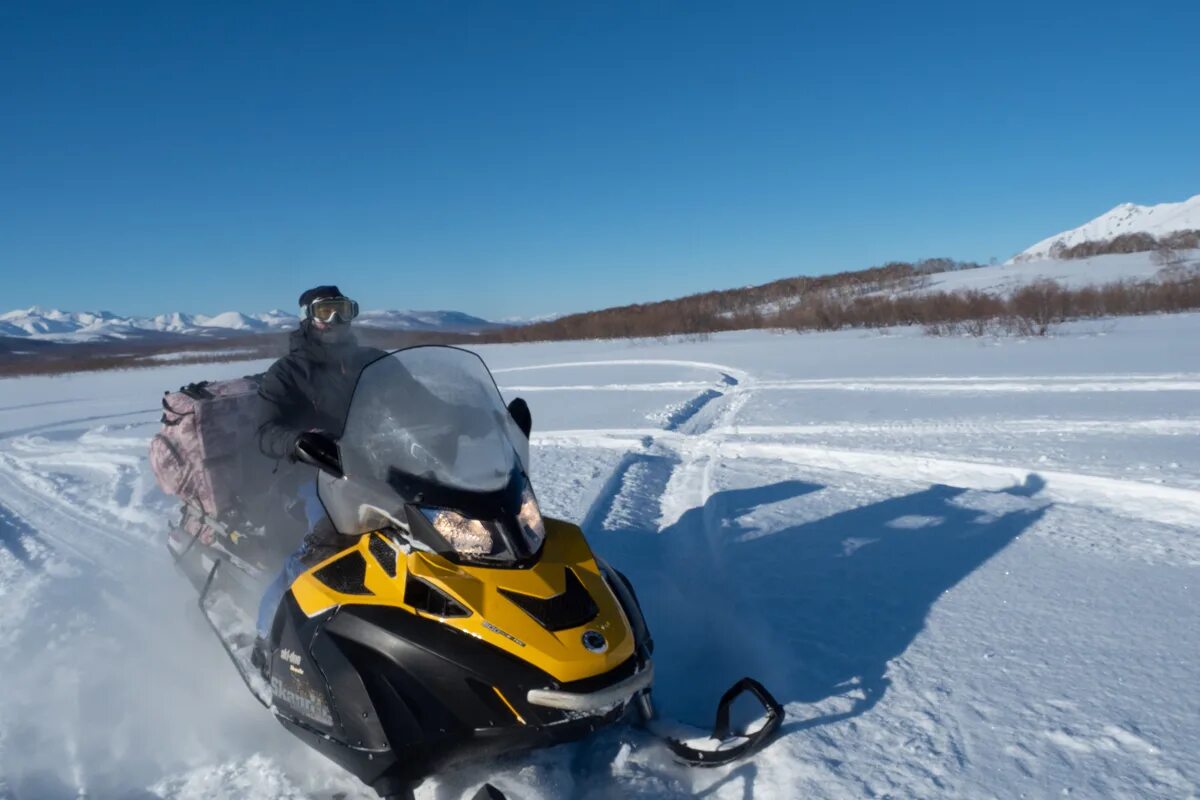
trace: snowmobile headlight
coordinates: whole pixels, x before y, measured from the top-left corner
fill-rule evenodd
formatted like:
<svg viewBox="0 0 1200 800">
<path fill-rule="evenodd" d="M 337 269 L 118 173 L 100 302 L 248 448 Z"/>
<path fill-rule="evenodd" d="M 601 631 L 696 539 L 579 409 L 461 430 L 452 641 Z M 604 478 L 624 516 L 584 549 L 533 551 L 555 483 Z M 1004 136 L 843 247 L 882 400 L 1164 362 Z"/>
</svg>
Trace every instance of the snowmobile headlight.
<svg viewBox="0 0 1200 800">
<path fill-rule="evenodd" d="M 505 549 L 503 539 L 495 528 L 495 523 L 469 518 L 450 509 L 421 507 L 420 512 L 457 553 L 476 556 L 491 556 L 502 554 Z"/>
<path fill-rule="evenodd" d="M 522 535 L 531 553 L 539 549 L 545 537 L 545 529 L 543 517 L 535 496 L 530 485 L 527 482 L 521 498 L 521 505 L 517 516 Z"/>
<path fill-rule="evenodd" d="M 539 550 L 545 538 L 545 525 L 536 498 L 527 482 L 520 496 L 520 505 L 514 519 L 494 520 L 473 518 L 452 509 L 437 507 L 418 507 L 419 512 L 457 555 L 489 561 L 514 561 L 533 554 Z"/>
</svg>

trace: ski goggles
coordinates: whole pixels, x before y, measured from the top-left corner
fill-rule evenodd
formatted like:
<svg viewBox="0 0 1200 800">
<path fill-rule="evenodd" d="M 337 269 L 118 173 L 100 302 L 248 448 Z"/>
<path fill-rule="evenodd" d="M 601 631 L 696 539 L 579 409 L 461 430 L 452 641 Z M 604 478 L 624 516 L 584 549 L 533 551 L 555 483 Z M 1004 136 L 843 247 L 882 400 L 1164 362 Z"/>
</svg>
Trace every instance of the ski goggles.
<svg viewBox="0 0 1200 800">
<path fill-rule="evenodd" d="M 357 302 L 345 297 L 336 298 L 325 298 L 312 301 L 305 308 L 307 318 L 326 323 L 338 322 L 347 323 L 359 315 L 359 307 Z"/>
</svg>

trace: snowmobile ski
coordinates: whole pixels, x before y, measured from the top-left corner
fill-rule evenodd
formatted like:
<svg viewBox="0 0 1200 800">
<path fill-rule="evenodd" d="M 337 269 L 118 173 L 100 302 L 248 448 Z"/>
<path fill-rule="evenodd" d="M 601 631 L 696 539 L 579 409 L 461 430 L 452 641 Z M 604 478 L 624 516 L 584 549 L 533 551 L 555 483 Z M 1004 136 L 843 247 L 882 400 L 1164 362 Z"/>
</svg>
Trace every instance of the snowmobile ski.
<svg viewBox="0 0 1200 800">
<path fill-rule="evenodd" d="M 784 708 L 758 681 L 745 676 L 724 693 L 718 705 L 715 723 L 711 735 L 697 739 L 683 739 L 666 732 L 665 727 L 652 719 L 647 727 L 662 738 L 674 755 L 687 764 L 700 767 L 712 767 L 727 764 L 758 752 L 775 737 L 785 716 Z M 752 731 L 734 734 L 731 727 L 730 714 L 732 705 L 737 698 L 746 693 L 753 695 L 763 706 L 765 713 L 760 725 Z"/>
</svg>

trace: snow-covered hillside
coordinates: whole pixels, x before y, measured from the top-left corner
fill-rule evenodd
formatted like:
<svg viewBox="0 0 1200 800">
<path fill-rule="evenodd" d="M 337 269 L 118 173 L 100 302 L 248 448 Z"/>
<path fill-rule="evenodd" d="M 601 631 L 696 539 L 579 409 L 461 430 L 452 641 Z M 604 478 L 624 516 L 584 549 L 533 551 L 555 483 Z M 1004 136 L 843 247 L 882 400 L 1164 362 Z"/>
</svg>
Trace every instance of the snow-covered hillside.
<svg viewBox="0 0 1200 800">
<path fill-rule="evenodd" d="M 1057 244 L 1069 247 L 1085 242 L 1111 239 L 1119 235 L 1133 233 L 1146 233 L 1158 236 L 1182 230 L 1200 230 L 1200 194 L 1185 201 L 1147 206 L 1125 203 L 1076 228 L 1053 235 L 1033 245 L 1013 258 L 1012 262 L 1047 259 L 1052 248 Z"/>
<path fill-rule="evenodd" d="M 0 336 L 6 336 L 69 342 L 151 338 L 156 334 L 176 334 L 210 336 L 234 333 L 250 333 L 292 329 L 298 324 L 296 315 L 279 310 L 253 315 L 230 311 L 211 316 L 176 312 L 147 317 L 122 317 L 109 312 L 69 312 L 35 306 L 0 314 Z M 363 325 L 398 330 L 475 330 L 495 327 L 494 323 L 456 311 L 414 311 L 382 310 L 364 312 L 358 323 Z"/>
<path fill-rule="evenodd" d="M 748 762 L 707 770 L 680 767 L 647 735 L 629 728 L 608 730 L 590 741 L 453 771 L 420 788 L 421 800 L 468 798 L 485 778 L 520 800 L 632 798 L 1190 798 L 1200 782 L 1200 638 L 1195 612 L 1200 585 L 1200 368 L 1200 315 L 1184 314 L 1064 326 L 1062 334 L 1038 340 L 929 338 L 914 329 L 801 335 L 754 332 L 716 335 L 706 342 L 617 341 L 480 347 L 506 396 L 526 396 L 534 415 L 533 479 L 545 512 L 582 522 L 596 550 L 634 580 L 656 640 L 656 696 L 665 714 L 706 726 L 719 692 L 744 673 L 760 677 L 786 705 L 789 716 L 777 741 Z M 0 380 L 0 798 L 144 798 L 256 800 L 373 796 L 286 732 L 247 694 L 168 559 L 162 535 L 174 507 L 147 471 L 146 446 L 159 424 L 161 390 L 194 380 L 239 375 L 266 364 L 237 364 Z"/>
<path fill-rule="evenodd" d="M 357 325 L 398 330 L 479 330 L 500 327 L 498 324 L 457 311 L 413 311 L 382 310 L 378 311 L 364 311 L 356 321 Z"/>
<path fill-rule="evenodd" d="M 912 291 L 979 291 L 996 294 L 1006 294 L 1017 288 L 1041 280 L 1052 280 L 1072 289 L 1123 281 L 1150 281 L 1160 279 L 1163 265 L 1155 261 L 1152 252 L 1138 253 L 1094 256 L 1090 258 L 1063 260 L 1048 258 L 1033 259 L 972 269 L 932 274 L 920 283 L 920 288 Z M 1181 263 L 1186 267 L 1200 265 L 1200 252 L 1186 251 L 1181 256 Z"/>
</svg>

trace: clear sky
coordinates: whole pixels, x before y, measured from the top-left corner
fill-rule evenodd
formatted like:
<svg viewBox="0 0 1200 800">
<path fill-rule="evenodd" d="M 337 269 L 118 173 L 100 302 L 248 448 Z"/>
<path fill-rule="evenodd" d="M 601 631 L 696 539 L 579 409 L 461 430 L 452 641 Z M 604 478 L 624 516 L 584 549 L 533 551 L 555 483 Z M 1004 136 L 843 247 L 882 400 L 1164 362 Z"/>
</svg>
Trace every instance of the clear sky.
<svg viewBox="0 0 1200 800">
<path fill-rule="evenodd" d="M 1175 202 L 1200 192 L 1199 1 L 1053 2 L 612 2 L 489 0 L 482 2 L 12 2 L 0 4 L 0 311 L 34 304 L 125 313 L 291 310 L 302 287 L 333 281 L 370 308 L 451 308 L 491 318 L 572 311 L 921 257 L 1001 258 L 1125 202 Z"/>
</svg>

